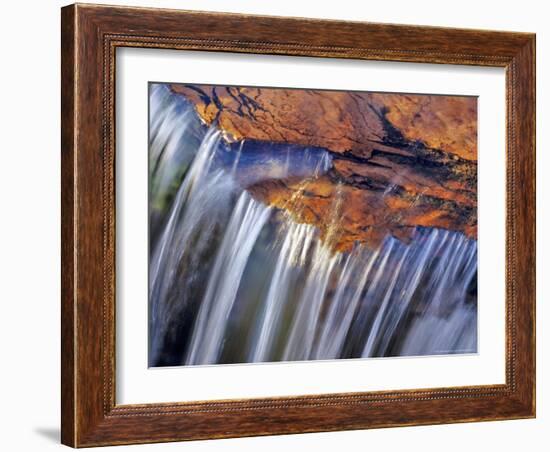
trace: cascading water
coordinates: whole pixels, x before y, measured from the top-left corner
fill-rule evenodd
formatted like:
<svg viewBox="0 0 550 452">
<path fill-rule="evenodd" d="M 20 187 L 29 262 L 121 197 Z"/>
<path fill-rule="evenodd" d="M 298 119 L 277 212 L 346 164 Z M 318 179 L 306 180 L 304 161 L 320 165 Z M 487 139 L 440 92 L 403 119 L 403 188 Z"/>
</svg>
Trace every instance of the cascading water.
<svg viewBox="0 0 550 452">
<path fill-rule="evenodd" d="M 335 251 L 315 226 L 298 222 L 286 211 L 268 206 L 253 198 L 246 188 L 263 179 L 318 178 L 332 167 L 331 155 L 324 150 L 244 141 L 232 143 L 224 139 L 215 124 L 209 128 L 201 125 L 191 106 L 162 85 L 152 85 L 150 150 L 151 220 L 149 290 L 149 362 L 151 366 L 281 361 L 439 354 L 477 352 L 477 306 L 475 297 L 477 270 L 477 242 L 460 233 L 439 229 L 417 228 L 409 244 L 388 235 L 375 249 L 357 243 L 350 252 Z"/>
<path fill-rule="evenodd" d="M 258 236 L 270 216 L 270 208 L 263 205 L 253 200 L 246 192 L 242 192 L 235 206 L 222 241 L 218 251 L 208 280 L 206 293 L 201 303 L 190 344 L 187 361 L 190 364 L 216 363 L 219 357 L 228 317 L 233 307 L 239 286 L 250 254 Z"/>
</svg>

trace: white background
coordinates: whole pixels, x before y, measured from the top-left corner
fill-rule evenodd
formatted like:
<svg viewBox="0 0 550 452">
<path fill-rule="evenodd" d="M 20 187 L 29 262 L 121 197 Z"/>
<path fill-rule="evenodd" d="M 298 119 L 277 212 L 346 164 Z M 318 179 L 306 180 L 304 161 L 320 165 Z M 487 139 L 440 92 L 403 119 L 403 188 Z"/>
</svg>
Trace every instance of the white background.
<svg viewBox="0 0 550 452">
<path fill-rule="evenodd" d="M 1 449 L 12 451 L 42 451 L 59 449 L 59 295 L 60 289 L 59 226 L 59 9 L 61 1 L 6 2 L 2 10 L 2 61 L 0 102 L 2 119 L 2 170 L 0 178 L 2 198 L 1 244 L 2 306 L 2 369 L 0 391 Z M 353 0 L 303 2 L 279 0 L 275 2 L 247 1 L 162 1 L 118 0 L 119 4 L 285 15 L 526 31 L 537 32 L 538 126 L 538 255 L 538 411 L 536 420 L 513 421 L 331 433 L 125 447 L 115 450 L 258 451 L 299 450 L 303 449 L 361 451 L 368 449 L 376 450 L 439 451 L 489 450 L 510 451 L 525 450 L 542 451 L 548 448 L 546 436 L 550 428 L 549 400 L 547 386 L 550 337 L 547 332 L 550 311 L 542 296 L 550 287 L 544 255 L 550 251 L 547 231 L 550 227 L 550 216 L 544 208 L 550 194 L 550 178 L 543 176 L 550 163 L 549 154 L 542 151 L 550 145 L 543 125 L 550 120 L 542 111 L 550 101 L 550 67 L 547 56 L 550 52 L 550 32 L 545 30 L 549 19 L 544 3 L 536 0 L 483 2 L 464 0 L 458 3 L 427 1 L 358 2 Z"/>
<path fill-rule="evenodd" d="M 126 48 L 117 51 L 117 118 L 117 169 L 117 360 L 116 397 L 119 404 L 204 400 L 435 387 L 504 384 L 505 318 L 505 196 L 494 196 L 505 191 L 505 76 L 501 68 L 374 62 L 259 55 L 246 55 Z M 420 357 L 212 366 L 200 366 L 147 369 L 147 298 L 148 230 L 147 226 L 148 154 L 148 100 L 147 83 L 151 80 L 177 81 L 211 84 L 277 86 L 383 91 L 405 90 L 417 93 L 478 95 L 479 182 L 478 186 L 479 218 L 479 302 L 478 308 L 479 348 L 476 354 Z"/>
</svg>

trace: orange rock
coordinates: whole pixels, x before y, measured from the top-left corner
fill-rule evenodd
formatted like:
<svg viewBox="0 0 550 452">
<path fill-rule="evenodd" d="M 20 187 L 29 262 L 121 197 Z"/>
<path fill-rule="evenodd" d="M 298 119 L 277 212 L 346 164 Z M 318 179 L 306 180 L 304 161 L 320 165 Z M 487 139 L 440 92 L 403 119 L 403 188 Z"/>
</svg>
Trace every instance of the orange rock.
<svg viewBox="0 0 550 452">
<path fill-rule="evenodd" d="M 298 221 L 313 224 L 319 227 L 323 236 L 341 250 L 349 250 L 355 241 L 376 244 L 389 233 L 407 242 L 416 226 L 435 227 L 460 231 L 475 238 L 477 229 L 477 100 L 473 97 L 443 96 L 313 90 L 280 89 L 199 85 L 172 85 L 172 90 L 184 96 L 193 103 L 199 116 L 207 125 L 216 122 L 230 140 L 252 139 L 324 148 L 333 155 L 333 167 L 322 178 L 307 180 L 266 180 L 248 188 L 257 199 L 285 210 Z"/>
<path fill-rule="evenodd" d="M 462 158 L 473 161 L 477 161 L 477 97 L 388 94 L 376 93 L 371 96 L 378 105 L 387 106 L 386 118 L 395 127 L 409 140 L 420 140 L 430 147 L 438 149 L 455 154 Z"/>
</svg>

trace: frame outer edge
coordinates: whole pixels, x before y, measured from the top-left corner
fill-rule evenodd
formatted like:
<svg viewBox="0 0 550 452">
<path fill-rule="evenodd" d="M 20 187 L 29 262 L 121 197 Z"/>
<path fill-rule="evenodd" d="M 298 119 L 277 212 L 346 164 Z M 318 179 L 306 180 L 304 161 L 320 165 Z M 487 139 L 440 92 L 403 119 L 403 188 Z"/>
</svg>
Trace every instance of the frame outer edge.
<svg viewBox="0 0 550 452">
<path fill-rule="evenodd" d="M 75 227 L 76 211 L 75 206 L 76 158 L 76 116 L 77 112 L 76 99 L 76 5 L 61 7 L 61 173 L 62 177 L 61 184 L 61 371 L 61 443 L 75 448 L 77 444 L 77 426 L 76 399 L 77 395 L 76 374 L 76 288 Z"/>
<path fill-rule="evenodd" d="M 519 393 L 526 416 L 532 418 L 536 417 L 536 135 L 536 34 L 531 34 L 528 42 L 516 56 L 513 63 L 517 68 L 517 79 L 518 91 L 517 95 L 518 113 L 521 117 L 517 121 L 517 175 L 522 184 L 514 195 L 517 197 L 517 215 L 516 219 L 518 231 L 518 269 L 517 300 L 521 307 L 517 323 L 519 340 L 518 363 L 523 376 L 520 387 Z"/>
<path fill-rule="evenodd" d="M 101 227 L 104 235 L 113 232 L 96 210 L 102 201 L 104 207 L 111 185 L 98 186 L 97 181 L 106 176 L 105 165 L 111 164 L 100 151 L 100 138 L 96 131 L 103 129 L 104 141 L 110 129 L 103 122 L 107 110 L 100 89 L 106 64 L 104 40 L 111 30 L 146 34 L 163 26 L 179 37 L 181 32 L 166 10 L 121 8 L 96 5 L 73 5 L 62 8 L 62 140 L 62 275 L 62 365 L 62 443 L 74 447 L 236 437 L 370 428 L 533 417 L 535 400 L 534 323 L 534 258 L 535 254 L 534 205 L 535 194 L 534 171 L 535 166 L 534 143 L 534 35 L 503 33 L 504 44 L 494 51 L 501 59 L 473 63 L 464 55 L 457 55 L 457 61 L 442 56 L 438 62 L 506 66 L 513 60 L 519 70 L 516 114 L 520 119 L 514 128 L 518 162 L 514 171 L 520 183 L 524 183 L 514 195 L 518 205 L 514 219 L 523 250 L 518 252 L 517 298 L 518 302 L 518 345 L 529 350 L 519 352 L 518 365 L 522 382 L 515 393 L 495 397 L 494 406 L 479 404 L 486 411 L 475 416 L 459 416 L 450 412 L 440 418 L 434 418 L 428 410 L 440 408 L 460 397 L 450 396 L 429 403 L 412 399 L 409 411 L 418 410 L 424 418 L 392 418 L 380 423 L 363 419 L 364 410 L 386 411 L 376 404 L 362 407 L 344 404 L 316 408 L 309 423 L 300 421 L 309 411 L 299 412 L 293 408 L 278 410 L 271 426 L 258 429 L 257 416 L 267 416 L 268 408 L 252 413 L 245 406 L 234 419 L 220 406 L 215 417 L 210 414 L 140 413 L 118 417 L 116 407 L 110 405 L 104 378 L 111 379 L 115 367 L 102 360 L 112 350 L 108 336 L 111 326 L 100 313 L 101 296 L 111 285 L 96 286 L 100 276 L 98 261 L 105 267 L 108 254 L 96 247 Z M 151 25 L 138 16 L 149 11 L 157 22 Z M 389 54 L 388 60 L 405 61 L 406 47 L 402 54 Z M 379 38 L 388 27 L 383 24 L 372 24 Z M 456 30 L 457 35 L 465 34 L 463 47 L 467 45 L 471 32 Z M 227 15 L 206 13 L 207 20 L 222 19 Z M 422 62 L 436 58 L 428 53 L 414 58 Z M 233 44 L 221 51 L 247 51 L 246 46 L 241 49 Z M 333 415 L 339 413 L 344 424 L 336 425 Z M 310 57 L 313 53 L 305 50 L 296 52 Z M 483 36 L 497 37 L 493 32 L 482 32 Z M 477 398 L 472 396 L 470 406 L 474 407 Z M 256 27 L 260 41 L 264 32 Z M 269 42 L 268 49 L 280 45 Z M 398 26 L 404 32 L 412 27 Z"/>
<path fill-rule="evenodd" d="M 533 270 L 531 276 L 533 294 L 532 309 L 532 323 L 533 321 L 531 341 L 533 365 L 532 386 L 531 396 L 532 398 L 532 414 L 536 419 L 536 406 L 537 402 L 536 395 L 537 380 L 536 365 L 536 308 L 536 255 L 537 251 L 536 246 L 536 158 L 536 34 L 533 34 L 531 45 L 531 68 L 532 72 L 531 81 L 532 109 L 532 118 L 530 119 L 532 127 L 531 135 L 532 143 L 532 149 L 533 161 L 531 170 L 533 183 L 533 218 L 532 222 L 533 248 Z"/>
</svg>

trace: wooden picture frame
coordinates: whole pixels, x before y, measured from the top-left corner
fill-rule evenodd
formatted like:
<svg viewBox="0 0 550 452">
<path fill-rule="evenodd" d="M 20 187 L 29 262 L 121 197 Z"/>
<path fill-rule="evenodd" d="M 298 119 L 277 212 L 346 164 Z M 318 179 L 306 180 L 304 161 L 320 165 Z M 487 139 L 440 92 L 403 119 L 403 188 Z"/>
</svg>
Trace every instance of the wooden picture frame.
<svg viewBox="0 0 550 452">
<path fill-rule="evenodd" d="M 535 34 L 319 20 L 75 4 L 62 8 L 62 369 L 62 443 L 77 447 L 328 431 L 412 425 L 527 418 L 535 417 Z M 502 67 L 506 69 L 506 384 L 498 385 L 318 395 L 204 402 L 181 402 L 141 405 L 119 405 L 115 404 L 115 141 L 115 50 L 119 47 L 134 47 L 212 51 Z"/>
</svg>

